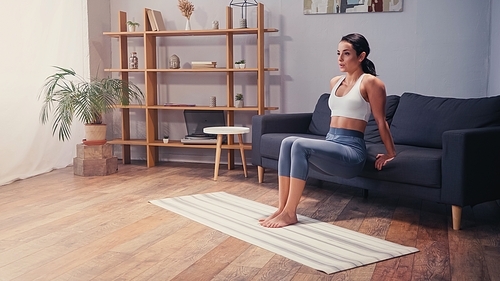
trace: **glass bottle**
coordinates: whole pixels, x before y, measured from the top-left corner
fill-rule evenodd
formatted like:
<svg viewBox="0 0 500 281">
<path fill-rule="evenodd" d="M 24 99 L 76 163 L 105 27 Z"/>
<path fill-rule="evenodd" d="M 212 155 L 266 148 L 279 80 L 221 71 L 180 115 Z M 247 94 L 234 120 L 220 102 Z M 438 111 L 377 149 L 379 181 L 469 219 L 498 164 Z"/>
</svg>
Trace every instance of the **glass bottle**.
<svg viewBox="0 0 500 281">
<path fill-rule="evenodd" d="M 136 52 L 132 52 L 129 59 L 129 68 L 132 69 L 137 69 L 138 67 L 138 59 L 137 54 Z"/>
</svg>

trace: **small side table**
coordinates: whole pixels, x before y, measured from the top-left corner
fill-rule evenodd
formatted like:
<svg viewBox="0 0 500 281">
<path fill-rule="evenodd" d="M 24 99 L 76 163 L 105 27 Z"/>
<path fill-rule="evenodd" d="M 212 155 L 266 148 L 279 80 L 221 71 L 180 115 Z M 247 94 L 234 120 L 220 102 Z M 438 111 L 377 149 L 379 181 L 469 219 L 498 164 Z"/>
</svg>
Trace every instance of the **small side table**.
<svg viewBox="0 0 500 281">
<path fill-rule="evenodd" d="M 247 127 L 222 126 L 221 126 L 219 127 L 207 127 L 203 129 L 203 132 L 209 134 L 217 134 L 217 140 L 215 161 L 214 180 L 217 180 L 218 176 L 220 162 L 221 150 L 223 135 L 237 135 L 238 139 L 243 168 L 244 176 L 247 177 L 247 169 L 244 151 L 242 134 L 249 133 L 250 129 Z"/>
</svg>

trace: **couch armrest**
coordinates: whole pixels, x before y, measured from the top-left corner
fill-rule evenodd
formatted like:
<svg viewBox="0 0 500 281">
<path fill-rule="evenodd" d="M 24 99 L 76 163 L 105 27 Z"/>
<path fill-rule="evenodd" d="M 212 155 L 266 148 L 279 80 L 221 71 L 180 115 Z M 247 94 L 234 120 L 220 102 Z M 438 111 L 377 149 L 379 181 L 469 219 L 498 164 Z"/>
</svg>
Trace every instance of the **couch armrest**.
<svg viewBox="0 0 500 281">
<path fill-rule="evenodd" d="M 500 199 L 500 127 L 486 127 L 488 128 L 468 129 L 447 131 L 443 133 L 442 179 L 442 183 L 441 198 L 442 202 L 458 206 L 464 206 L 473 205 L 493 200 Z"/>
<path fill-rule="evenodd" d="M 290 113 L 288 114 L 278 114 L 256 115 L 252 117 L 252 164 L 260 166 L 262 165 L 260 151 L 261 136 L 267 133 L 307 133 L 312 117 L 312 113 Z"/>
</svg>

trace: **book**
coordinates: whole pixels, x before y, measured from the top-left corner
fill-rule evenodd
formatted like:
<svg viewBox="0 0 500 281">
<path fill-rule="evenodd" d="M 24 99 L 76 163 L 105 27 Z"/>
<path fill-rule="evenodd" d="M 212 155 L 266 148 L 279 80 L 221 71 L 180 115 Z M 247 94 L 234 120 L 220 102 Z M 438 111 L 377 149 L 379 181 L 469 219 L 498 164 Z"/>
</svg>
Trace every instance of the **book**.
<svg viewBox="0 0 500 281">
<path fill-rule="evenodd" d="M 165 31 L 166 29 L 165 24 L 163 20 L 162 15 L 160 11 L 148 9 L 147 11 L 147 15 L 151 26 L 152 31 Z"/>
<path fill-rule="evenodd" d="M 194 66 L 194 64 L 199 65 L 213 65 L 211 64 L 215 65 L 217 63 L 213 61 L 193 61 L 191 62 Z"/>
<path fill-rule="evenodd" d="M 151 30 L 153 31 L 157 31 L 158 29 L 156 22 L 154 18 L 153 11 L 149 9 L 147 10 L 147 14 L 149 21 L 149 22 L 151 26 Z"/>
<path fill-rule="evenodd" d="M 192 69 L 208 68 L 217 68 L 213 65 L 192 65 Z"/>
<path fill-rule="evenodd" d="M 216 62 L 208 61 L 193 61 L 191 64 L 191 65 L 193 69 L 198 68 L 216 68 Z"/>
<path fill-rule="evenodd" d="M 166 31 L 166 29 L 164 21 L 162 17 L 161 11 L 153 10 L 153 16 L 154 16 L 157 27 L 157 31 Z"/>
</svg>

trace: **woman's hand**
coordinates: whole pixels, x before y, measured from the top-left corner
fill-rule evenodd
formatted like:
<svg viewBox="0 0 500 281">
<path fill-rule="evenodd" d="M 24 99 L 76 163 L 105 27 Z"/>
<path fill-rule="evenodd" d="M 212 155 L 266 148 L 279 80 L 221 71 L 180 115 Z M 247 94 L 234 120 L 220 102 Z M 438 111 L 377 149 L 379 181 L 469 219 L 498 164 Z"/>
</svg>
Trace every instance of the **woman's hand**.
<svg viewBox="0 0 500 281">
<path fill-rule="evenodd" d="M 377 154 L 375 164 L 375 168 L 378 170 L 382 170 L 382 169 L 388 162 L 393 160 L 395 158 L 393 157 L 389 157 L 388 155 L 384 154 Z"/>
</svg>

